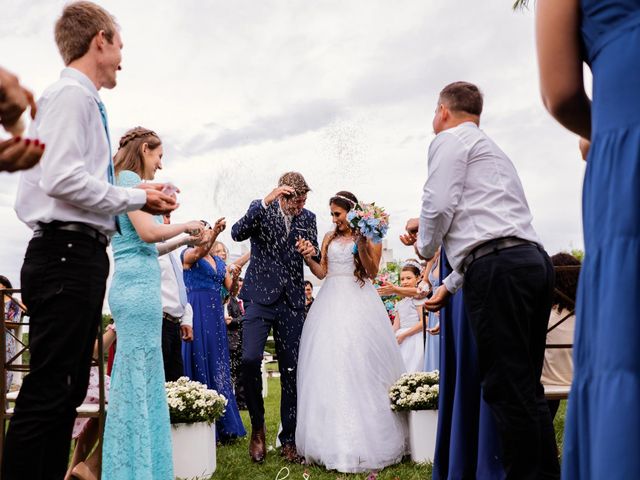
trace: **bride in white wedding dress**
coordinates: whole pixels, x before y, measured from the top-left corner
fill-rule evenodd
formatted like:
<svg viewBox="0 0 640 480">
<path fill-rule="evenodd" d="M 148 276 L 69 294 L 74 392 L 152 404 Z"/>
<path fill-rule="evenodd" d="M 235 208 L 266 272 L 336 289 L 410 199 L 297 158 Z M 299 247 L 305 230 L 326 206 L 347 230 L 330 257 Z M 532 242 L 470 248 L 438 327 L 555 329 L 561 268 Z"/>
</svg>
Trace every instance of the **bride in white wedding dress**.
<svg viewBox="0 0 640 480">
<path fill-rule="evenodd" d="M 345 216 L 357 201 L 353 194 L 342 191 L 330 200 L 331 212 L 336 229 L 325 236 L 322 248 L 322 263 L 318 264 L 306 255 L 306 262 L 317 277 L 326 279 L 307 316 L 301 338 L 298 363 L 298 398 L 296 444 L 299 453 L 307 462 L 324 465 L 327 469 L 350 473 L 378 470 L 401 461 L 406 452 L 407 427 L 404 415 L 391 411 L 388 390 L 404 371 L 403 360 L 386 311 L 370 279 L 376 276 L 382 248 L 365 239 L 355 240 Z M 354 255 L 354 244 L 359 250 Z"/>
</svg>

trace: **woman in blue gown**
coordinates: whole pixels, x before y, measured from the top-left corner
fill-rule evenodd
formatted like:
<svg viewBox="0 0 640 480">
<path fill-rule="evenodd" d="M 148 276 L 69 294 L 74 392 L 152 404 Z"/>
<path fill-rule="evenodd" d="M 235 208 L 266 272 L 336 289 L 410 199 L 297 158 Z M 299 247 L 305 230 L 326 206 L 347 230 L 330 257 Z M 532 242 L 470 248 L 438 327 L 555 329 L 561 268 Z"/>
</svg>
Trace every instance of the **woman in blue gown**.
<svg viewBox="0 0 640 480">
<path fill-rule="evenodd" d="M 193 324 L 194 340 L 190 343 L 183 343 L 183 359 L 185 375 L 208 386 L 226 397 L 228 401 L 225 414 L 216 422 L 216 429 L 219 440 L 224 442 L 246 435 L 233 390 L 230 369 L 230 357 L 221 291 L 224 285 L 228 292 L 233 290 L 232 284 L 237 278 L 230 275 L 223 260 L 210 254 L 212 242 L 202 246 L 186 249 L 182 254 L 184 269 L 184 280 L 187 290 L 189 302 L 193 309 Z M 225 228 L 224 220 L 218 220 L 212 232 L 212 240 Z"/>
<path fill-rule="evenodd" d="M 118 215 L 120 234 L 115 235 L 112 242 L 115 264 L 114 274 L 109 293 L 109 305 L 118 330 L 118 347 L 111 377 L 109 406 L 105 429 L 102 472 L 103 478 L 111 480 L 135 480 L 140 479 L 173 480 L 172 447 L 161 344 L 162 311 L 158 252 L 154 243 L 187 232 L 196 233 L 202 229 L 201 224 L 196 221 L 183 224 L 165 225 L 157 223 L 152 215 L 141 211 Z M 120 147 L 114 160 L 118 186 L 133 187 L 140 184 L 143 179 L 153 179 L 156 169 L 161 168 L 162 144 L 154 132 L 138 127 L 129 131 L 120 141 Z"/>
<path fill-rule="evenodd" d="M 464 308 L 462 289 L 452 296 L 446 307 L 440 310 L 440 387 L 438 429 L 433 474 L 433 480 L 453 480 L 470 479 L 499 480 L 504 479 L 505 475 L 500 458 L 500 439 L 490 407 L 482 400 L 475 342 Z M 451 270 L 443 250 L 440 261 L 440 281 L 448 275 Z"/>
<path fill-rule="evenodd" d="M 640 279 L 640 0 L 585 0 L 570 2 L 539 0 L 536 5 L 538 49 L 542 91 L 545 105 L 560 123 L 582 137 L 591 141 L 583 190 L 583 220 L 585 255 L 579 285 L 574 352 L 574 376 L 568 407 L 562 463 L 563 477 L 569 479 L 640 479 L 640 301 L 638 290 Z M 593 75 L 592 103 L 585 94 L 582 72 L 582 61 L 587 62 Z"/>
<path fill-rule="evenodd" d="M 440 338 L 439 334 L 440 312 L 428 312 L 427 327 L 428 330 L 435 330 L 433 334 L 428 332 L 426 337 L 425 346 L 425 355 L 424 370 L 429 371 L 440 370 Z M 429 268 L 428 277 L 432 292 L 435 292 L 440 284 L 439 274 L 440 270 L 439 266 L 440 262 L 439 255 L 436 253 L 436 259 Z"/>
</svg>

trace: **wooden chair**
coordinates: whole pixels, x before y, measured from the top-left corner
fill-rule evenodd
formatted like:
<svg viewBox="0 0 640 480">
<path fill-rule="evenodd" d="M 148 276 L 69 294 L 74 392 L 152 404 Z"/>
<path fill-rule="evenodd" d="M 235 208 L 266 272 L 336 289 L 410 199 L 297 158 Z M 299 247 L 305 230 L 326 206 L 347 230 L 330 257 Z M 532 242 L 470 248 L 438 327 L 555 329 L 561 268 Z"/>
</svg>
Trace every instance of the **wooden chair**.
<svg viewBox="0 0 640 480">
<path fill-rule="evenodd" d="M 544 385 L 545 393 L 545 397 L 549 400 L 561 400 L 569 398 L 570 386 L 552 385 Z M 570 311 L 565 315 L 556 323 L 548 327 L 547 334 L 553 330 L 573 316 L 575 315 L 575 299 L 570 298 L 563 292 L 556 288 L 555 290 L 555 294 L 561 297 L 567 304 L 571 306 Z M 569 265 L 567 266 L 558 266 L 554 267 L 556 272 L 563 271 L 576 270 L 580 271 L 581 265 Z M 546 344 L 546 349 L 555 349 L 559 348 L 564 349 L 569 349 L 573 348 L 573 343 L 569 344 Z"/>
<path fill-rule="evenodd" d="M 14 413 L 13 405 L 18 395 L 18 391 L 9 392 L 6 383 L 6 371 L 25 373 L 29 373 L 29 364 L 24 362 L 24 354 L 29 352 L 29 340 L 15 333 L 17 328 L 29 325 L 25 319 L 28 315 L 27 307 L 13 295 L 20 293 L 20 289 L 8 289 L 0 288 L 3 321 L 0 330 L 0 462 L 1 466 L 4 446 L 7 422 L 11 419 Z M 98 452 L 101 466 L 102 442 L 106 409 L 105 400 L 103 333 L 102 320 L 99 325 L 98 340 L 98 358 L 92 358 L 92 366 L 97 366 L 99 371 L 99 404 L 82 404 L 77 408 L 78 418 L 97 418 L 99 423 L 99 439 Z M 5 303 L 12 300 L 20 307 L 20 318 L 9 320 L 5 314 Z M 6 339 L 7 335 L 13 336 L 18 346 L 17 351 L 11 358 L 6 358 Z M 97 477 L 100 478 L 100 471 Z"/>
</svg>

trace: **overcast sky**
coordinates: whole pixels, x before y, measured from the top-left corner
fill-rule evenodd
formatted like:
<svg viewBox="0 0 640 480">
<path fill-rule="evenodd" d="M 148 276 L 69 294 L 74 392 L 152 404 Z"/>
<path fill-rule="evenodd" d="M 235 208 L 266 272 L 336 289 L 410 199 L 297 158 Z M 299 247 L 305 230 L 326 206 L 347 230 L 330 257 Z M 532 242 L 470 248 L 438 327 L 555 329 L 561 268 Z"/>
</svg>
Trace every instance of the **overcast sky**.
<svg viewBox="0 0 640 480">
<path fill-rule="evenodd" d="M 412 255 L 397 239 L 407 218 L 417 214 L 427 170 L 427 148 L 433 136 L 431 124 L 439 90 L 451 81 L 464 80 L 478 84 L 486 96 L 481 127 L 500 145 L 517 166 L 534 218 L 534 225 L 551 255 L 561 249 L 582 248 L 580 196 L 584 166 L 577 149 L 577 138 L 557 125 L 541 107 L 535 58 L 532 10 L 513 13 L 510 0 L 321 1 L 232 1 L 158 0 L 152 3 L 115 0 L 99 2 L 118 18 L 124 43 L 122 70 L 115 90 L 100 92 L 110 115 L 112 138 L 117 139 L 130 127 L 141 125 L 159 132 L 165 147 L 164 167 L 156 179 L 170 180 L 181 188 L 181 207 L 174 215 L 175 221 L 225 216 L 230 224 L 239 219 L 252 199 L 265 197 L 283 171 L 302 171 L 313 190 L 306 206 L 318 215 L 320 236 L 331 227 L 327 199 L 338 190 L 350 190 L 364 201 L 376 201 L 391 213 L 390 243 L 398 260 Z M 37 95 L 58 78 L 62 63 L 53 40 L 53 25 L 65 2 L 54 0 L 13 0 L 4 4 L 0 33 L 1 65 L 15 72 Z M 18 175 L 0 174 L 0 271 L 16 283 L 30 231 L 16 219 L 13 206 Z M 221 237 L 235 253 L 241 251 L 226 231 Z"/>
</svg>

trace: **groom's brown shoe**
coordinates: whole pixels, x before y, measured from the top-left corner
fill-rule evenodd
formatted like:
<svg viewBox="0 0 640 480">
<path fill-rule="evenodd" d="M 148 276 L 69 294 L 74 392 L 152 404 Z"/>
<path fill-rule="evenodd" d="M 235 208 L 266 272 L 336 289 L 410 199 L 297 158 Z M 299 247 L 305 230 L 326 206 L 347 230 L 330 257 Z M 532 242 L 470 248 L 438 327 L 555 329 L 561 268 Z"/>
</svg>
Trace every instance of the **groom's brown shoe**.
<svg viewBox="0 0 640 480">
<path fill-rule="evenodd" d="M 301 464 L 303 463 L 303 459 L 298 453 L 295 444 L 286 444 L 282 446 L 280 454 L 284 459 L 290 463 L 294 463 Z"/>
<path fill-rule="evenodd" d="M 249 454 L 253 462 L 261 463 L 265 461 L 267 452 L 266 447 L 266 436 L 265 427 L 264 425 L 260 428 L 256 429 L 252 427 L 251 437 L 249 447 Z"/>
</svg>

